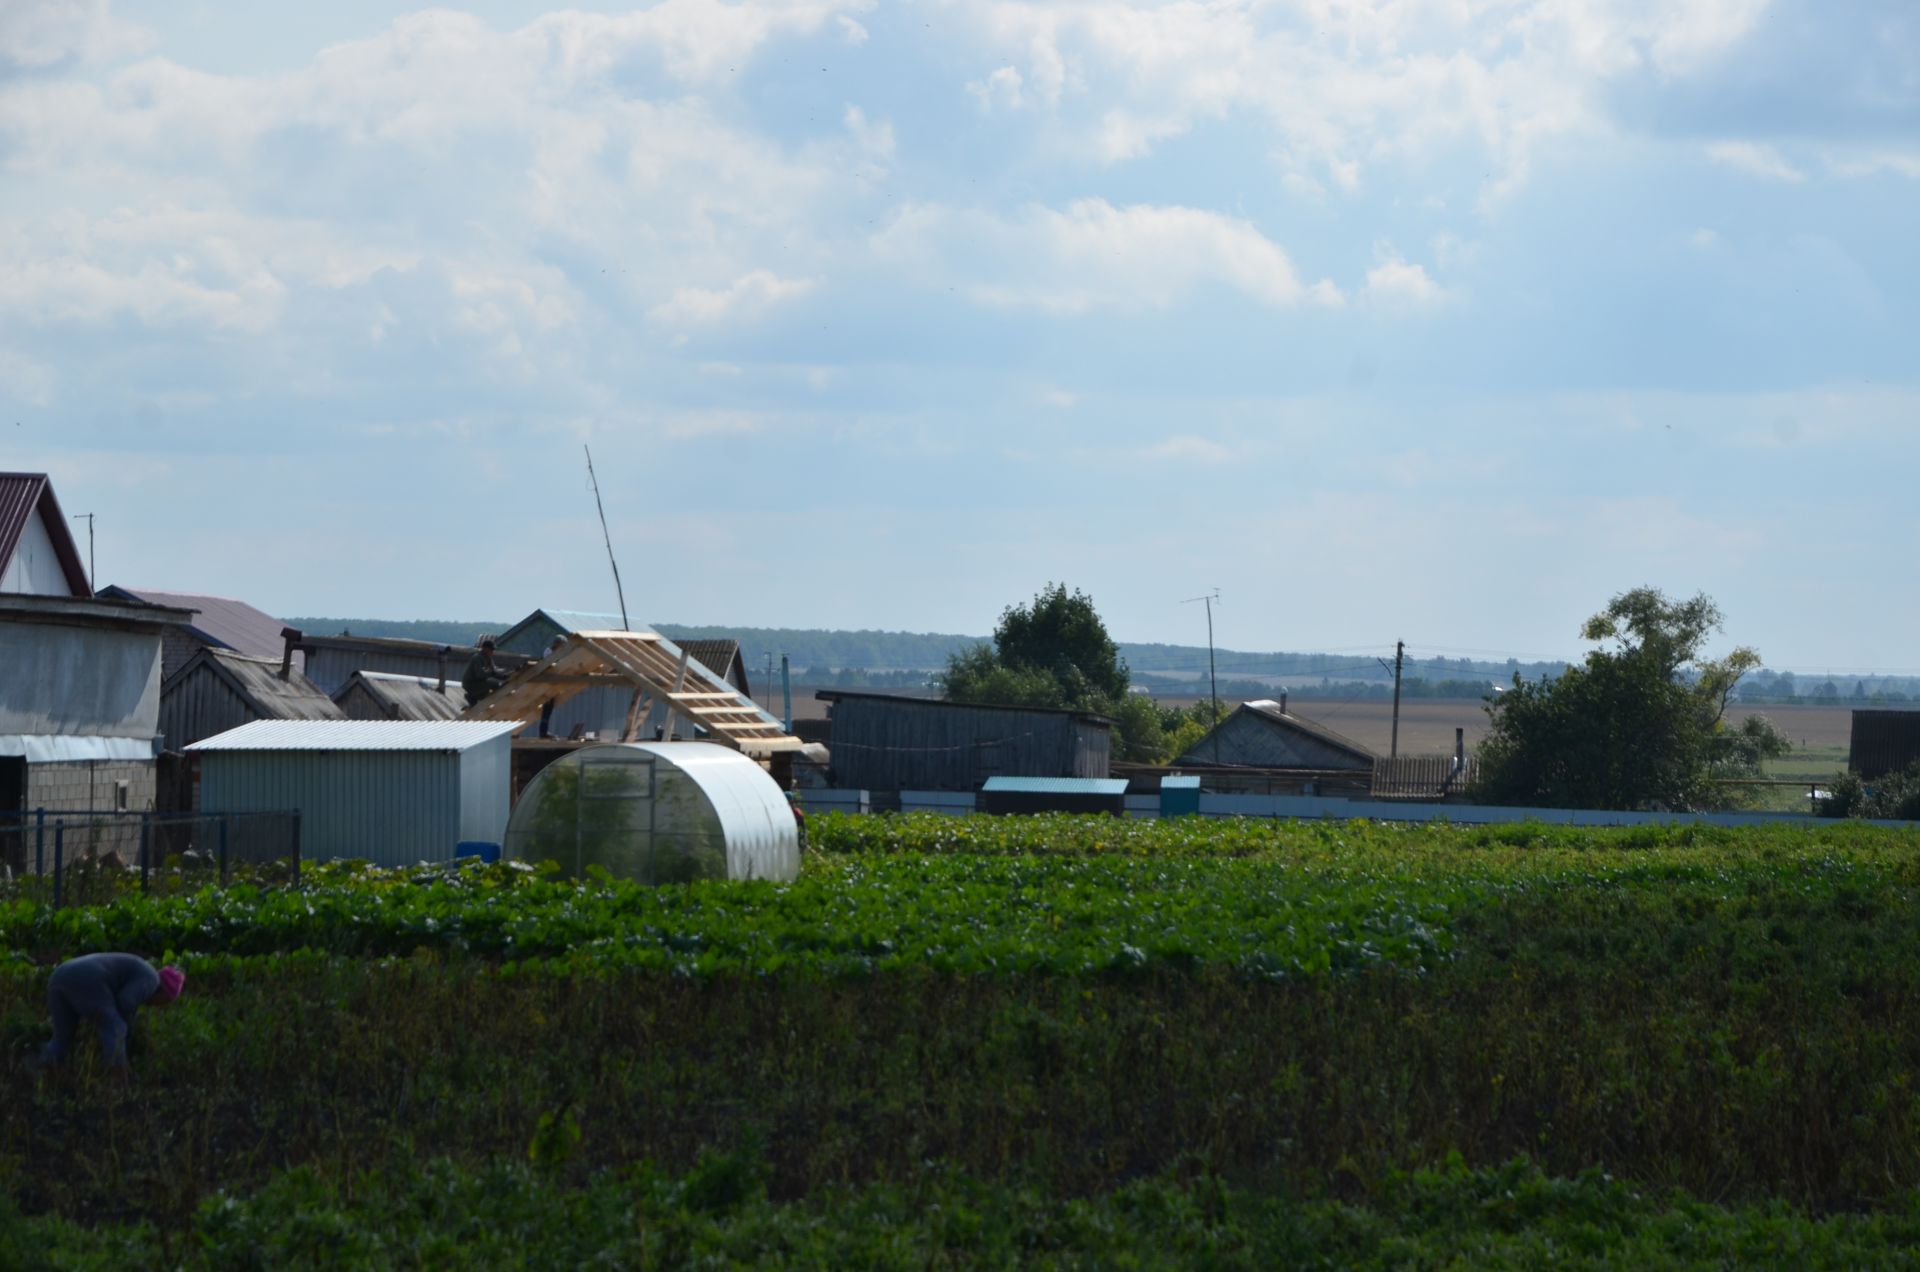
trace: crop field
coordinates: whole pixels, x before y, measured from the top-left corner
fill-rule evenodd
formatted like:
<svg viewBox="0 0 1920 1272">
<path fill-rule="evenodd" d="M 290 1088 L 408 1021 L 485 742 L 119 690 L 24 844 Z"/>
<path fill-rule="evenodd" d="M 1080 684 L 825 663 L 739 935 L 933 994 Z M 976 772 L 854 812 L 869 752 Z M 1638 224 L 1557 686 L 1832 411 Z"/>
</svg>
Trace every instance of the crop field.
<svg viewBox="0 0 1920 1272">
<path fill-rule="evenodd" d="M 246 884 L 55 910 L 21 883 L 0 898 L 0 1267 L 525 1266 L 1189 1266 L 1877 1265 L 1912 1257 L 1920 1222 L 1920 836 L 1844 822 L 1812 829 L 1481 827 L 1039 818 L 824 817 L 795 884 L 563 882 L 528 868 L 313 869 L 299 890 Z M 142 1012 L 127 1081 L 82 1047 L 63 1069 L 36 1070 L 47 972 L 61 957 L 124 948 L 185 965 L 189 991 L 174 1008 Z"/>
</svg>

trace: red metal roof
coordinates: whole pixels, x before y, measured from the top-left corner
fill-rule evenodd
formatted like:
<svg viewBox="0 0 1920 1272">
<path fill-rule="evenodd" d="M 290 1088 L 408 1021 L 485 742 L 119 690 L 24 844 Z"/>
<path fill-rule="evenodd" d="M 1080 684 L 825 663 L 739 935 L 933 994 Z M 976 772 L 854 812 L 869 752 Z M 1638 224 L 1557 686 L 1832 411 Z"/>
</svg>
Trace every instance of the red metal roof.
<svg viewBox="0 0 1920 1272">
<path fill-rule="evenodd" d="M 35 473 L 0 472 L 0 574 L 4 573 L 19 547 L 21 539 L 36 510 L 40 512 L 73 596 L 89 597 L 92 590 L 67 521 L 61 510 L 47 474 Z"/>
</svg>

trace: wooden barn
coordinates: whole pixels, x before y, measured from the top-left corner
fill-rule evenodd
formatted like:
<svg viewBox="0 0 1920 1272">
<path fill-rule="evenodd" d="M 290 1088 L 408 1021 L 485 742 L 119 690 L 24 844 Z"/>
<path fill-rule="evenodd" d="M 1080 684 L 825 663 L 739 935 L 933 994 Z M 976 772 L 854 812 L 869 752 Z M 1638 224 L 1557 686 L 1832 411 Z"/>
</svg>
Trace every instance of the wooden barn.
<svg viewBox="0 0 1920 1272">
<path fill-rule="evenodd" d="M 1307 718 L 1291 713 L 1284 703 L 1265 699 L 1245 702 L 1175 762 L 1178 767 L 1233 767 L 1277 770 L 1362 771 L 1371 774 L 1377 759 L 1373 751 Z"/>
<path fill-rule="evenodd" d="M 285 666 L 283 661 L 248 657 L 225 649 L 205 647 L 163 683 L 160 696 L 160 728 L 167 750 L 179 752 L 192 744 L 256 720 L 336 720 L 345 718 L 334 702 L 298 670 Z"/>
<path fill-rule="evenodd" d="M 1032 708 L 968 704 L 868 692 L 820 690 L 815 697 L 829 703 L 831 770 L 834 787 L 878 791 L 976 791 L 994 776 L 1108 778 L 1113 720 L 1093 713 Z"/>
</svg>

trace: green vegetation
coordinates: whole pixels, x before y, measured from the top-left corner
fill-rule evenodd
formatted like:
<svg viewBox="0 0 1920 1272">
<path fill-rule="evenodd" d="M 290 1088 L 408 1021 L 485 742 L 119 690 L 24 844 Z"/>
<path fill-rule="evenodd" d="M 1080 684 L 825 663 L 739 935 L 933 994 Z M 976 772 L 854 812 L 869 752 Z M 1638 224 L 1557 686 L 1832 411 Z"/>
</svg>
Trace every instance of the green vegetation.
<svg viewBox="0 0 1920 1272">
<path fill-rule="evenodd" d="M 1789 1262 L 1834 1265 L 1895 1261 L 1912 1241 L 1920 1160 L 1920 839 L 1851 821 L 1804 829 L 1490 827 L 929 816 L 815 819 L 814 852 L 794 885 L 695 882 L 654 888 L 515 868 L 313 869 L 300 890 L 246 884 L 54 912 L 17 885 L 0 910 L 0 1192 L 0 1265 L 250 1267 L 357 1260 L 364 1266 L 577 1265 L 588 1250 L 612 1259 L 873 1265 L 1022 1261 L 1376 1265 Z M 33 1072 L 47 968 L 59 958 L 104 947 L 177 958 L 190 970 L 189 994 L 136 1029 L 131 1085 L 113 1082 L 89 1051 L 58 1072 Z"/>
<path fill-rule="evenodd" d="M 1583 637 L 1596 642 L 1618 641 L 1618 649 L 1597 649 L 1557 679 L 1528 682 L 1516 675 L 1511 688 L 1488 705 L 1491 729 L 1479 745 L 1475 796 L 1485 803 L 1576 808 L 1679 810 L 1715 806 L 1728 788 L 1714 786 L 1714 779 L 1757 778 L 1765 761 L 1787 754 L 1791 743 L 1762 716 L 1748 716 L 1736 729 L 1723 723 L 1728 696 L 1741 677 L 1760 665 L 1758 653 L 1741 646 L 1719 661 L 1702 658 L 1700 649 L 1707 636 L 1721 626 L 1720 610 L 1703 594 L 1683 602 L 1670 601 L 1656 589 L 1640 588 L 1618 595 L 1583 627 Z"/>
</svg>

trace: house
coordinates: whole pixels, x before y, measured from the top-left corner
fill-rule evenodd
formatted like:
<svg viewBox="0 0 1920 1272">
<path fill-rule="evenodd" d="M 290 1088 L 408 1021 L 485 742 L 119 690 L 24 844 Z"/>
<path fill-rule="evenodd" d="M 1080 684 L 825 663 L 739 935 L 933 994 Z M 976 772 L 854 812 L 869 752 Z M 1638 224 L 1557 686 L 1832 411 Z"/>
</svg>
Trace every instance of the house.
<svg viewBox="0 0 1920 1272">
<path fill-rule="evenodd" d="M 160 728 L 167 751 L 183 751 L 192 744 L 256 720 L 320 720 L 345 718 L 339 707 L 301 672 L 285 665 L 282 659 L 252 658 L 225 648 L 203 647 L 162 683 L 160 706 Z"/>
<path fill-rule="evenodd" d="M 332 696 L 345 718 L 360 720 L 449 720 L 459 718 L 466 707 L 465 693 L 458 679 L 425 678 L 401 674 L 363 670 L 355 672 L 346 684 Z"/>
<path fill-rule="evenodd" d="M 543 656 L 555 638 L 578 632 L 629 630 L 620 616 L 569 610 L 540 608 L 535 610 L 496 639 L 497 652 L 537 659 Z M 556 706 L 550 725 L 551 733 L 560 737 L 591 734 L 602 739 L 621 737 L 632 700 L 632 690 L 624 686 L 597 686 L 586 689 Z M 692 659 L 745 698 L 753 697 L 739 643 L 729 638 L 672 642 Z M 639 737 L 652 739 L 666 727 L 666 703 L 656 702 L 636 732 Z M 702 735 L 686 715 L 676 716 L 675 737 L 689 740 Z"/>
<path fill-rule="evenodd" d="M 815 698 L 829 703 L 831 771 L 835 788 L 880 791 L 976 791 L 993 776 L 1108 778 L 1113 720 L 1093 713 L 1036 708 L 982 705 L 868 692 L 820 690 Z"/>
<path fill-rule="evenodd" d="M 0 593 L 9 593 L 86 598 L 93 592 L 66 516 L 62 512 L 46 473 L 0 472 Z"/>
<path fill-rule="evenodd" d="M 1245 702 L 1175 762 L 1177 767 L 1226 767 L 1328 771 L 1372 771 L 1377 757 L 1367 748 L 1307 718 L 1291 713 L 1283 701 L 1262 700 Z"/>
<path fill-rule="evenodd" d="M 164 632 L 191 619 L 187 611 L 123 601 L 71 596 L 0 594 L 0 822 L 31 809 L 129 811 L 151 807 L 155 789 L 154 759 L 160 740 L 159 722 L 161 646 Z M 0 835 L 0 851 L 17 869 L 22 863 L 20 838 Z"/>
<path fill-rule="evenodd" d="M 218 596 L 113 585 L 100 590 L 101 596 L 195 611 L 190 624 L 169 630 L 163 644 L 163 684 L 203 648 L 224 650 L 257 659 L 280 661 L 283 654 L 282 622 L 242 601 Z M 292 668 L 303 669 L 303 656 L 296 654 Z"/>
</svg>

